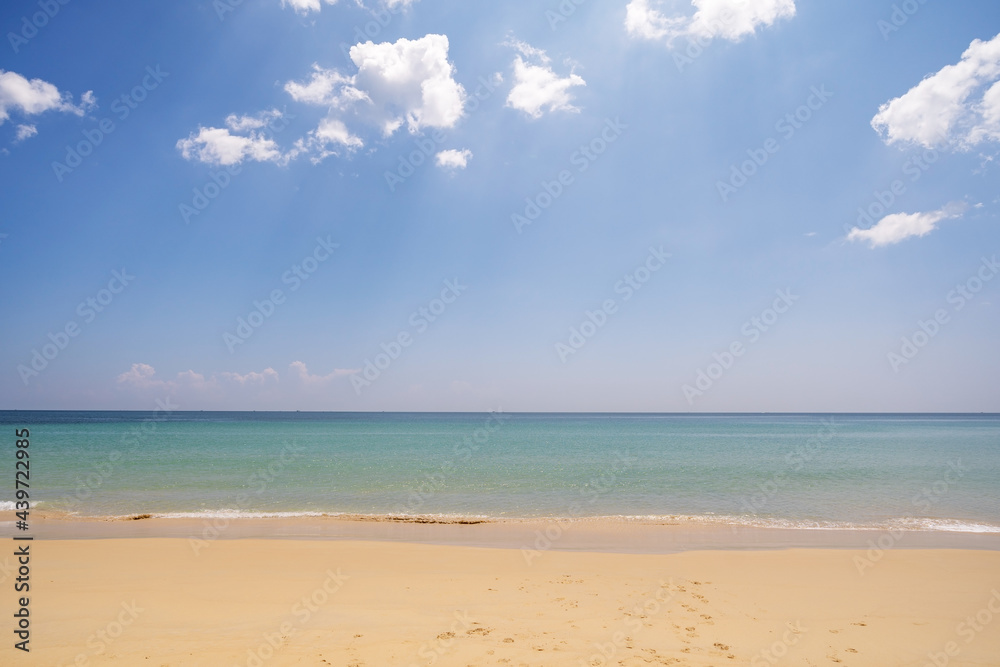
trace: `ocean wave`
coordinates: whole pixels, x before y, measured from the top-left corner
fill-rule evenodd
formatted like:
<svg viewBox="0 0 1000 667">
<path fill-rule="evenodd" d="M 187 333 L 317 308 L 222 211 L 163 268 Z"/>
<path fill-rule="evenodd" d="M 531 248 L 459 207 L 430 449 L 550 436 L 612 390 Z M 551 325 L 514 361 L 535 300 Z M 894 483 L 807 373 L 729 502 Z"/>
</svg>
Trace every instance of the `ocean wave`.
<svg viewBox="0 0 1000 667">
<path fill-rule="evenodd" d="M 248 511 L 233 509 L 219 509 L 215 510 L 207 510 L 180 512 L 151 513 L 151 518 L 175 519 L 248 519 L 271 518 L 317 517 L 330 516 L 326 513 L 310 511 Z"/>
<path fill-rule="evenodd" d="M 16 507 L 15 501 L 0 501 L 0 511 L 14 511 Z M 35 508 L 39 503 L 35 501 L 30 501 L 29 508 Z"/>
<path fill-rule="evenodd" d="M 856 531 L 901 531 L 985 533 L 1000 533 L 1000 525 L 967 520 L 951 519 L 906 517 L 875 521 L 818 520 L 812 519 L 769 517 L 750 515 L 735 516 L 729 515 L 633 515 L 619 516 L 587 517 L 587 521 L 616 520 L 637 523 L 700 524 L 721 525 L 739 527 L 803 530 Z"/>
<path fill-rule="evenodd" d="M 273 511 L 222 508 L 191 511 L 157 512 L 139 515 L 143 518 L 211 520 L 272 519 L 316 518 L 345 521 L 426 524 L 537 523 L 621 523 L 639 525 L 723 526 L 733 528 L 752 528 L 790 530 L 943 532 L 1000 534 L 1000 525 L 973 520 L 909 517 L 892 518 L 878 521 L 854 521 L 772 517 L 753 515 L 718 515 L 712 514 L 692 515 L 668 514 L 580 516 L 571 518 L 555 516 L 498 516 L 479 514 L 441 513 L 434 514 L 366 513 L 327 511 Z M 136 517 L 136 514 L 102 517 L 109 519 L 122 519 Z M 13 510 L 13 503 L 0 503 L 0 510 L 6 505 Z"/>
</svg>

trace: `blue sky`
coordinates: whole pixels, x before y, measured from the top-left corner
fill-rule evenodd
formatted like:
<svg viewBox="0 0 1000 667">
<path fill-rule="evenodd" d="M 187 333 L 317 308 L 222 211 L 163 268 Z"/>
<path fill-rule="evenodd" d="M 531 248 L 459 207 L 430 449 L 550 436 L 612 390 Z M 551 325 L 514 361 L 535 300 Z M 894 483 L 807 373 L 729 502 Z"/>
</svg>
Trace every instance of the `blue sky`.
<svg viewBox="0 0 1000 667">
<path fill-rule="evenodd" d="M 6 2 L 0 12 L 0 207 L 0 407 L 8 409 L 153 409 L 167 399 L 182 409 L 641 411 L 998 411 L 1000 302 L 997 150 L 1000 137 L 1000 7 L 995 2 L 738 0 L 494 3 L 277 0 L 82 3 Z"/>
</svg>

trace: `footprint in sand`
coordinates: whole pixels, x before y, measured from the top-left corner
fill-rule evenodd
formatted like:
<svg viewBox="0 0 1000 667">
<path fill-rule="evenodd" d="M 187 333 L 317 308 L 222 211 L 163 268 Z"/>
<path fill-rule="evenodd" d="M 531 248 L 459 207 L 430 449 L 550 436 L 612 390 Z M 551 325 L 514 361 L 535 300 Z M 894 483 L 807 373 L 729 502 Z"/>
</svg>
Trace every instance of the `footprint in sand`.
<svg viewBox="0 0 1000 667">
<path fill-rule="evenodd" d="M 866 627 L 867 625 L 866 623 L 858 622 L 853 622 L 855 623 L 851 623 L 851 625 Z"/>
<path fill-rule="evenodd" d="M 481 628 L 474 628 L 466 631 L 466 635 L 476 635 L 487 636 L 492 632 L 492 628 L 485 628 L 479 627 Z"/>
</svg>

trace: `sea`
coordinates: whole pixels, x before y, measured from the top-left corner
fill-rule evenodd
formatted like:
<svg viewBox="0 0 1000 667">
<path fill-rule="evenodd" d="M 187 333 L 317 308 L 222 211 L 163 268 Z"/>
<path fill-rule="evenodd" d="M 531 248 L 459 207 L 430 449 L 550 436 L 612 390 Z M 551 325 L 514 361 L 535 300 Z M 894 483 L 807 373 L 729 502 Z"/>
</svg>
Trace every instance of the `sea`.
<svg viewBox="0 0 1000 667">
<path fill-rule="evenodd" d="M 862 529 L 1000 533 L 1000 414 L 640 414 L 245 412 L 184 412 L 168 410 L 153 412 L 91 411 L 1 411 L 0 416 L 13 479 L 16 430 L 29 430 L 30 498 L 35 509 L 81 517 L 125 517 L 143 515 L 165 518 L 343 516 L 364 520 L 475 521 L 513 522 L 543 518 L 637 522 L 683 522 L 803 529 Z M 2 500 L 0 509 L 14 509 L 12 500 Z"/>
</svg>

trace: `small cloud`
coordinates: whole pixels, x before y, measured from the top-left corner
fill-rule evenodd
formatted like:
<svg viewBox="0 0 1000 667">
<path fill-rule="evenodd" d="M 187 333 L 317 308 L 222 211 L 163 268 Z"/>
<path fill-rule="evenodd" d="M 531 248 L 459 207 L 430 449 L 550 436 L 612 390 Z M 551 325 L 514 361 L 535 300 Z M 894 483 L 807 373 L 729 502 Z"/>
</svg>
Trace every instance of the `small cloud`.
<svg viewBox="0 0 1000 667">
<path fill-rule="evenodd" d="M 320 11 L 321 7 L 320 0 L 281 0 L 282 7 L 291 7 L 296 13 L 304 15 L 314 11 Z M 325 0 L 326 4 L 332 5 L 336 4 L 337 0 Z"/>
<path fill-rule="evenodd" d="M 567 77 L 559 77 L 550 66 L 550 59 L 544 50 L 535 48 L 521 41 L 513 40 L 505 44 L 520 51 L 513 62 L 514 76 L 514 84 L 507 97 L 506 106 L 523 111 L 534 119 L 543 116 L 543 109 L 549 112 L 558 111 L 576 112 L 580 110 L 572 104 L 571 88 L 586 85 L 583 78 L 572 72 Z"/>
<path fill-rule="evenodd" d="M 808 232 L 804 234 L 807 237 L 812 237 L 817 235 L 817 232 L 813 231 L 812 232 Z"/>
<path fill-rule="evenodd" d="M 1000 34 L 989 41 L 973 40 L 957 64 L 945 66 L 937 72 L 928 76 L 906 93 L 883 104 L 870 123 L 887 144 L 901 143 L 914 143 L 928 148 L 947 147 L 959 150 L 967 150 L 983 142 L 1000 140 Z"/>
<path fill-rule="evenodd" d="M 872 248 L 895 244 L 913 236 L 922 237 L 934 230 L 940 221 L 961 217 L 966 208 L 966 204 L 962 202 L 950 204 L 939 210 L 925 213 L 898 213 L 885 216 L 875 225 L 867 229 L 853 228 L 847 236 L 848 241 L 867 241 Z"/>
<path fill-rule="evenodd" d="M 162 380 L 154 379 L 155 374 L 155 370 L 151 365 L 140 363 L 133 363 L 129 371 L 121 374 L 117 377 L 117 383 L 127 385 L 139 388 L 156 387 L 161 386 L 165 384 Z"/>
<path fill-rule="evenodd" d="M 629 35 L 642 39 L 664 41 L 669 45 L 678 37 L 699 38 L 720 38 L 735 42 L 755 33 L 758 27 L 769 27 L 779 19 L 793 17 L 796 12 L 794 0 L 692 0 L 691 5 L 697 9 L 692 16 L 668 16 L 661 11 L 664 3 L 660 0 L 631 0 L 626 7 L 625 27 Z"/>
<path fill-rule="evenodd" d="M 464 169 L 467 165 L 468 161 L 472 156 L 472 152 L 467 149 L 458 150 L 456 149 L 448 149 L 436 153 L 436 163 L 440 168 L 453 170 Z"/>
<path fill-rule="evenodd" d="M 335 369 L 330 373 L 326 375 L 320 375 L 310 374 L 305 363 L 300 361 L 294 361 L 289 366 L 289 373 L 290 377 L 294 378 L 307 387 L 314 388 L 323 387 L 338 378 L 353 375 L 362 371 L 360 369 Z"/>
<path fill-rule="evenodd" d="M 83 94 L 79 105 L 73 103 L 71 94 L 60 92 L 56 86 L 41 79 L 28 79 L 17 73 L 0 69 L 0 125 L 7 121 L 13 112 L 23 116 L 34 116 L 49 111 L 56 111 L 81 116 L 96 106 L 96 101 L 92 91 L 88 91 Z M 16 141 L 21 141 L 38 133 L 34 124 L 23 124 L 18 127 Z"/>
<path fill-rule="evenodd" d="M 17 126 L 16 133 L 15 142 L 21 142 L 33 136 L 37 135 L 38 131 L 35 125 L 22 124 Z"/>
<path fill-rule="evenodd" d="M 272 162 L 281 163 L 287 161 L 274 140 L 253 132 L 248 136 L 232 134 L 228 128 L 200 127 L 198 133 L 192 133 L 188 138 L 177 141 L 176 146 L 185 159 L 199 161 L 209 164 L 226 166 L 240 163 L 247 159 L 262 162 Z"/>
</svg>

